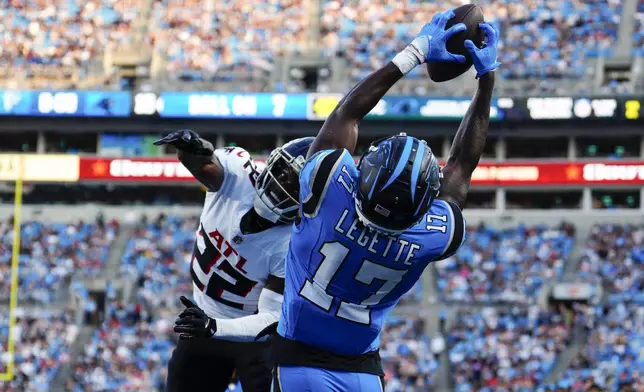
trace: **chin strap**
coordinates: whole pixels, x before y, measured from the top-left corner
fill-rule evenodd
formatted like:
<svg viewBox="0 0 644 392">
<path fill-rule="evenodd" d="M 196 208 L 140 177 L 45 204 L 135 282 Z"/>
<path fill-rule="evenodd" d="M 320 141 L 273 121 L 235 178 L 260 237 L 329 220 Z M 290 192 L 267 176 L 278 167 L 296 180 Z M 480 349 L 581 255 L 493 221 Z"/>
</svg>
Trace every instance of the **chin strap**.
<svg viewBox="0 0 644 392">
<path fill-rule="evenodd" d="M 254 208 L 258 215 L 267 220 L 274 223 L 277 223 L 280 217 L 280 216 L 270 209 L 264 201 L 257 195 L 254 200 Z"/>
</svg>

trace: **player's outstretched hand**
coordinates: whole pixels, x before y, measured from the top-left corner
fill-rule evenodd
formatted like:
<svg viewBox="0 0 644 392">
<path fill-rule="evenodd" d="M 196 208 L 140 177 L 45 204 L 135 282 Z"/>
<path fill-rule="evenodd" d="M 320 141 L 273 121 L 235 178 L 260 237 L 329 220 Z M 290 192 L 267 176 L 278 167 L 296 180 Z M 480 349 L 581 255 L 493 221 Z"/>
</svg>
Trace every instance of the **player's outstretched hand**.
<svg viewBox="0 0 644 392">
<path fill-rule="evenodd" d="M 174 331 L 180 334 L 180 339 L 205 338 L 210 338 L 216 333 L 216 320 L 208 317 L 205 312 L 189 299 L 182 295 L 180 299 L 183 305 L 187 308 L 180 313 L 178 317 L 175 321 Z"/>
<path fill-rule="evenodd" d="M 445 31 L 448 21 L 455 16 L 453 9 L 444 13 L 439 13 L 435 14 L 430 23 L 426 24 L 412 42 L 411 44 L 419 53 L 419 59 L 421 63 L 428 62 L 453 62 L 462 63 L 466 60 L 464 56 L 448 52 L 446 45 L 449 38 L 458 33 L 466 30 L 466 25 L 463 23 L 456 24 Z"/>
<path fill-rule="evenodd" d="M 164 137 L 154 142 L 154 145 L 160 145 L 169 144 L 173 146 L 178 150 L 196 155 L 211 156 L 214 151 L 212 144 L 200 138 L 200 137 L 196 132 L 189 130 L 179 130 L 170 133 Z"/>
<path fill-rule="evenodd" d="M 486 44 L 480 49 L 470 40 L 466 40 L 464 43 L 466 48 L 472 56 L 474 66 L 477 72 L 476 78 L 477 79 L 499 67 L 501 63 L 497 61 L 497 46 L 500 35 L 499 30 L 488 23 L 484 22 L 479 24 L 479 26 L 485 33 L 487 40 Z"/>
</svg>

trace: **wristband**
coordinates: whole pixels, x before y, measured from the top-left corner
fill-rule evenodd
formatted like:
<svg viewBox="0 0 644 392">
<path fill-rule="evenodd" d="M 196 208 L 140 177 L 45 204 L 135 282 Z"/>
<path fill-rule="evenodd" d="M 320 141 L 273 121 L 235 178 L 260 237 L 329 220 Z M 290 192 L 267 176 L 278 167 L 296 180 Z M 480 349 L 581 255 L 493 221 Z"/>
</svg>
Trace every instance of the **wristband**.
<svg viewBox="0 0 644 392">
<path fill-rule="evenodd" d="M 407 47 L 400 52 L 392 59 L 392 63 L 394 63 L 404 75 L 408 74 L 411 70 L 421 63 L 422 56 L 416 48 L 412 45 L 408 45 Z"/>
</svg>

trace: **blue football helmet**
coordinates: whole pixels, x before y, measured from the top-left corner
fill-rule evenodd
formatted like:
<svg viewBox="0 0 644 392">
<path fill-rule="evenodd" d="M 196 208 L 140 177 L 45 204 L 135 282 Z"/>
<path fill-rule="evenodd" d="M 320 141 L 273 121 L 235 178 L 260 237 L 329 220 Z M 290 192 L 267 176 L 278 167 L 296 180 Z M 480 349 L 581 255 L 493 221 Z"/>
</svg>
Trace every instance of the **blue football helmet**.
<svg viewBox="0 0 644 392">
<path fill-rule="evenodd" d="M 374 230 L 389 234 L 398 234 L 418 223 L 424 216 L 439 193 L 442 175 L 438 160 L 425 141 L 402 134 L 378 140 L 372 143 L 362 156 L 358 164 L 359 182 L 355 196 L 357 215 L 362 224 Z"/>
<path fill-rule="evenodd" d="M 299 174 L 304 165 L 309 148 L 315 137 L 306 137 L 293 140 L 272 151 L 266 163 L 266 167 L 259 176 L 256 185 L 257 196 L 255 202 L 255 209 L 261 216 L 274 222 L 290 223 L 294 221 L 298 214 L 299 200 Z"/>
</svg>

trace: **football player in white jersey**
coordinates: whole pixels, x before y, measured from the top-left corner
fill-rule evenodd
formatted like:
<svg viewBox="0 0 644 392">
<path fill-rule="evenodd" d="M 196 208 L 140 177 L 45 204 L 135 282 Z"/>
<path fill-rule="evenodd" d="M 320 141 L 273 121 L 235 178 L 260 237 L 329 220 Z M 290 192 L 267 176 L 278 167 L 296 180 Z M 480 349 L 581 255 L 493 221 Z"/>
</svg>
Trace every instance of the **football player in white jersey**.
<svg viewBox="0 0 644 392">
<path fill-rule="evenodd" d="M 238 376 L 245 392 L 269 392 L 271 380 L 270 366 L 266 362 L 267 343 L 255 341 L 256 335 L 279 320 L 284 286 L 284 262 L 292 229 L 290 224 L 298 215 L 299 173 L 313 138 L 296 139 L 271 152 L 264 171 L 259 171 L 249 153 L 238 147 L 214 149 L 212 144 L 191 130 L 181 130 L 169 134 L 154 144 L 172 144 L 178 151 L 178 158 L 207 189 L 207 193 L 197 233 L 190 271 L 193 282 L 193 296 L 196 304 L 183 296 L 180 301 L 187 307 L 175 322 L 175 331 L 181 334 L 169 364 L 167 387 L 168 392 L 185 391 L 225 391 L 234 373 Z"/>
</svg>

